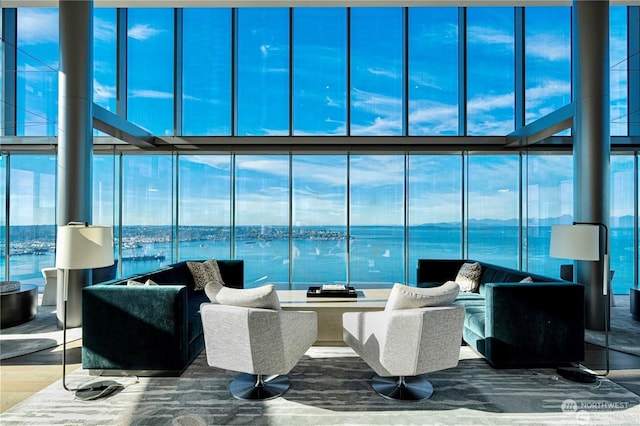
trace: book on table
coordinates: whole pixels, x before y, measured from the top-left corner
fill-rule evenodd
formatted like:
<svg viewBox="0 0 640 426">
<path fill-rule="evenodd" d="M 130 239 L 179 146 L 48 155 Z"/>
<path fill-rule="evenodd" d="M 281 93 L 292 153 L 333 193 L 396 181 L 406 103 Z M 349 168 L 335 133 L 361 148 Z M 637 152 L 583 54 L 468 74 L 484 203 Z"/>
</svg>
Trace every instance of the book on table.
<svg viewBox="0 0 640 426">
<path fill-rule="evenodd" d="M 307 297 L 323 297 L 346 298 L 357 298 L 357 293 L 354 287 L 352 287 L 342 284 L 325 284 L 321 286 L 315 286 L 309 287 L 307 293 Z"/>
</svg>

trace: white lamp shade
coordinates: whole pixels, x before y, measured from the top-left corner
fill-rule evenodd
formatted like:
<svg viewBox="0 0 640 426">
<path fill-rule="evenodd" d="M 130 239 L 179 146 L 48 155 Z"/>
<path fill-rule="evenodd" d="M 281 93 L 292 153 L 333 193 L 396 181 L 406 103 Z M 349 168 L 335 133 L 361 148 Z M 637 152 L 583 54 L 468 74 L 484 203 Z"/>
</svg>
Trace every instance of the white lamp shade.
<svg viewBox="0 0 640 426">
<path fill-rule="evenodd" d="M 56 268 L 68 270 L 79 269 L 88 269 L 109 266 L 114 263 L 113 246 L 113 228 L 109 226 L 99 226 L 80 224 L 73 224 L 58 227 L 58 231 L 56 249 Z"/>
<path fill-rule="evenodd" d="M 598 226 L 589 224 L 576 224 L 574 225 L 553 225 L 551 231 L 550 256 L 556 258 L 562 258 L 580 260 L 596 261 L 600 259 L 599 235 L 600 229 Z"/>
</svg>

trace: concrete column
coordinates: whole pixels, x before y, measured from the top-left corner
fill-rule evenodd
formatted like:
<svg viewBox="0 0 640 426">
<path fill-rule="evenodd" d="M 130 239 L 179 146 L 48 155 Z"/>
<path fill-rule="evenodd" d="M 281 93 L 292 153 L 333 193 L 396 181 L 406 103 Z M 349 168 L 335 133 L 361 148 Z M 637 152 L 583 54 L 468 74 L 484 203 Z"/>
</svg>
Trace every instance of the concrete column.
<svg viewBox="0 0 640 426">
<path fill-rule="evenodd" d="M 576 222 L 602 223 L 608 227 L 610 214 L 609 181 L 610 134 L 609 57 L 609 1 L 584 1 L 574 0 L 573 5 L 573 92 L 575 111 L 573 132 L 574 176 L 574 217 Z M 603 330 L 605 325 L 605 296 L 603 296 L 603 260 L 597 262 L 581 261 L 576 262 L 577 281 L 585 285 L 586 309 L 586 327 L 595 330 Z M 604 248 L 604 232 L 601 232 L 601 254 Z"/>
<path fill-rule="evenodd" d="M 92 203 L 91 181 L 93 119 L 92 103 L 93 85 L 93 0 L 61 0 L 59 4 L 60 60 L 59 80 L 58 143 L 58 225 L 64 225 L 71 221 L 91 223 Z M 81 301 L 82 289 L 90 280 L 90 271 L 70 271 L 68 281 L 67 327 L 79 327 L 82 322 L 82 310 Z M 64 314 L 63 293 L 64 285 L 61 281 L 58 286 L 57 301 L 58 322 L 60 326 Z"/>
</svg>

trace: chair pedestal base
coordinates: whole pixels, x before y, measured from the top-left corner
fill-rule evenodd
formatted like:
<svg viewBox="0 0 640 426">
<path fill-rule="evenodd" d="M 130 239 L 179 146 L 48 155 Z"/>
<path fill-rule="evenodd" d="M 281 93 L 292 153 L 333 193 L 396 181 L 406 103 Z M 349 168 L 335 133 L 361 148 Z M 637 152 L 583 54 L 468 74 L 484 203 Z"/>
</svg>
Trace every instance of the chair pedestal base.
<svg viewBox="0 0 640 426">
<path fill-rule="evenodd" d="M 375 391 L 382 396 L 393 400 L 416 401 L 424 400 L 430 398 L 433 393 L 433 386 L 424 376 L 398 377 L 382 377 L 376 375 L 372 380 L 372 386 Z"/>
<path fill-rule="evenodd" d="M 288 390 L 289 386 L 289 380 L 287 376 L 275 376 L 266 378 L 262 375 L 242 374 L 234 378 L 230 385 L 230 391 L 233 397 L 243 400 L 266 400 L 278 397 Z"/>
</svg>

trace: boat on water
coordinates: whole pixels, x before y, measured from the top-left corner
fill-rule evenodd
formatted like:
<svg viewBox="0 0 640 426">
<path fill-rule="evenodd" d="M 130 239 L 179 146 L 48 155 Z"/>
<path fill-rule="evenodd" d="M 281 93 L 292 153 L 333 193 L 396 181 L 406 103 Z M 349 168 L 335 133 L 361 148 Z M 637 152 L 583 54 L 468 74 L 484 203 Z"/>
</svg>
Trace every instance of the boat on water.
<svg viewBox="0 0 640 426">
<path fill-rule="evenodd" d="M 157 253 L 159 254 L 145 254 L 141 255 L 125 256 L 122 257 L 122 261 L 156 261 L 154 260 L 162 261 L 166 259 L 165 255 L 161 253 Z"/>
</svg>

